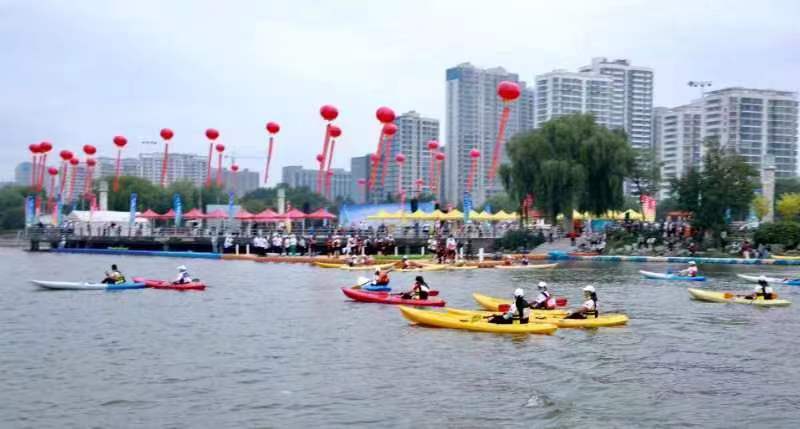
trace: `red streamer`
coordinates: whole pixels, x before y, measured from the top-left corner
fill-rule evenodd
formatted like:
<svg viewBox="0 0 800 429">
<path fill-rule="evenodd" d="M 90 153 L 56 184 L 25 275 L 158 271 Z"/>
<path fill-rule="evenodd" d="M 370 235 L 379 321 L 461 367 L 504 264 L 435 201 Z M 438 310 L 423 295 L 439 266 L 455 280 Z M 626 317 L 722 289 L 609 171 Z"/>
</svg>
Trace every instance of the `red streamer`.
<svg viewBox="0 0 800 429">
<path fill-rule="evenodd" d="M 268 180 L 269 171 L 270 167 L 273 150 L 273 136 L 270 136 L 269 141 L 268 150 L 268 154 L 265 168 L 264 183 L 266 184 Z"/>
<path fill-rule="evenodd" d="M 435 173 L 436 155 L 436 149 L 430 149 L 430 155 L 429 182 L 429 186 L 431 193 L 435 195 L 436 191 L 435 187 L 437 182 L 434 180 Z"/>
<path fill-rule="evenodd" d="M 493 152 L 491 167 L 488 176 L 488 182 L 491 183 L 495 177 L 500 159 L 501 149 L 503 145 L 506 126 L 510 115 L 510 108 L 508 104 L 505 104 L 503 108 L 496 141 Z"/>
<path fill-rule="evenodd" d="M 214 145 L 213 141 L 214 140 L 210 141 L 208 157 L 207 170 L 206 188 L 210 188 L 211 186 L 212 181 L 211 170 L 211 165 L 213 153 L 213 149 Z"/>
<path fill-rule="evenodd" d="M 37 192 L 41 192 L 43 187 L 43 183 L 44 175 L 46 168 L 45 168 L 47 156 L 47 152 L 43 153 L 40 159 L 40 166 L 38 170 L 38 175 Z"/>
<path fill-rule="evenodd" d="M 385 144 L 386 148 L 384 155 L 381 176 L 381 187 L 385 186 L 384 185 L 385 179 L 388 167 L 389 158 L 392 156 L 392 144 L 393 136 L 391 135 L 387 135 Z"/>
<path fill-rule="evenodd" d="M 60 171 L 60 179 L 61 177 L 60 184 L 59 193 L 63 196 L 66 183 L 66 177 L 68 169 L 68 161 L 64 160 L 63 159 Z"/>
<path fill-rule="evenodd" d="M 121 150 L 122 149 L 118 150 L 118 154 L 116 159 L 115 174 L 113 185 L 113 191 L 118 193 L 119 189 L 119 182 L 120 170 L 121 154 Z M 163 186 L 163 173 L 162 175 L 162 188 Z"/>
<path fill-rule="evenodd" d="M 161 185 L 163 189 L 166 185 L 166 181 L 168 166 L 168 148 L 169 144 L 165 139 L 164 145 L 165 144 L 164 156 L 162 162 Z M 119 159 L 118 162 L 119 164 Z"/>
<path fill-rule="evenodd" d="M 75 186 L 77 173 L 78 164 L 72 164 L 72 166 L 70 178 L 70 185 L 68 193 L 68 200 L 70 201 L 72 200 Z"/>
<path fill-rule="evenodd" d="M 474 178 L 477 166 L 478 158 L 471 158 L 471 164 L 466 184 L 466 188 L 468 192 L 472 192 Z"/>
<path fill-rule="evenodd" d="M 33 153 L 32 157 L 31 176 L 31 184 L 30 182 L 31 187 L 35 189 L 37 186 L 37 178 L 38 162 L 37 155 Z"/>
<path fill-rule="evenodd" d="M 384 139 L 384 135 L 382 131 L 379 136 L 378 148 L 376 152 L 377 156 L 376 160 L 372 163 L 371 173 L 367 189 L 371 190 L 374 186 L 377 176 L 377 168 L 379 164 L 382 155 L 382 151 Z"/>
<path fill-rule="evenodd" d="M 330 129 L 331 125 L 330 122 L 326 126 L 325 131 L 324 142 L 323 146 L 322 159 L 319 164 L 319 168 L 317 178 L 317 192 L 324 195 L 323 183 L 323 173 L 325 170 L 325 161 L 328 156 L 328 150 L 330 138 Z"/>
<path fill-rule="evenodd" d="M 218 169 L 216 181 L 216 185 L 221 188 L 223 183 L 222 172 L 223 174 L 222 165 L 222 160 L 223 156 L 222 152 L 219 152 L 218 159 Z"/>
</svg>

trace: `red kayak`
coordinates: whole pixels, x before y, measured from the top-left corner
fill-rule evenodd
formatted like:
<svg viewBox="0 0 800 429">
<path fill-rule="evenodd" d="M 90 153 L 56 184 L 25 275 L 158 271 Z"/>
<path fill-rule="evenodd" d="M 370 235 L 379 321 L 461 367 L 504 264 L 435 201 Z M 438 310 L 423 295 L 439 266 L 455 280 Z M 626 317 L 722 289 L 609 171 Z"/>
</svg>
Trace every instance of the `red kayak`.
<svg viewBox="0 0 800 429">
<path fill-rule="evenodd" d="M 170 282 L 165 280 L 161 280 L 138 278 L 134 278 L 134 281 L 139 282 L 144 282 L 146 287 L 156 289 L 164 289 L 184 291 L 185 290 L 204 290 L 207 286 L 203 283 L 198 281 L 184 284 L 174 284 Z"/>
<path fill-rule="evenodd" d="M 394 295 L 387 292 L 370 292 L 352 289 L 350 288 L 342 288 L 342 292 L 349 298 L 361 302 L 365 302 L 414 306 L 428 306 L 441 307 L 445 306 L 445 301 L 437 298 L 430 298 L 426 300 L 412 299 L 404 299 L 399 295 Z"/>
</svg>

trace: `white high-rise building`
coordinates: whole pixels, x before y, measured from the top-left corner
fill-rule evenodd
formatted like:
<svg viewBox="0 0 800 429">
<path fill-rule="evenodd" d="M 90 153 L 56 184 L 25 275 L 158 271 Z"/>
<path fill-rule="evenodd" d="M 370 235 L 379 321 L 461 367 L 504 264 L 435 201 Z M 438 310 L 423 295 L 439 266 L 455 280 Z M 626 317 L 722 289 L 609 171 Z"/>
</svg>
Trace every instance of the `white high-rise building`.
<svg viewBox="0 0 800 429">
<path fill-rule="evenodd" d="M 691 168 L 699 168 L 702 163 L 703 152 L 702 127 L 702 106 L 698 104 L 690 104 L 669 109 L 661 107 L 654 109 L 654 144 L 657 157 L 662 164 L 661 171 L 661 198 L 665 197 L 669 189 L 669 182 L 673 179 L 681 177 Z"/>
<path fill-rule="evenodd" d="M 116 172 L 116 158 L 108 157 L 96 157 L 97 164 L 94 170 L 94 178 L 97 179 L 105 177 L 113 177 Z M 120 176 L 129 176 L 140 177 L 141 171 L 141 164 L 139 158 L 120 158 Z"/>
<path fill-rule="evenodd" d="M 582 73 L 606 76 L 612 78 L 609 126 L 611 128 L 623 128 L 628 135 L 631 145 L 637 149 L 651 149 L 653 142 L 652 134 L 653 126 L 652 114 L 653 110 L 653 70 L 650 68 L 631 65 L 630 61 L 626 59 L 609 60 L 603 57 L 592 58 L 592 64 L 578 69 Z"/>
<path fill-rule="evenodd" d="M 282 169 L 282 182 L 292 188 L 299 188 L 306 187 L 313 191 L 317 189 L 318 169 L 306 169 L 301 166 L 284 166 Z M 332 168 L 333 175 L 331 181 L 331 195 L 333 199 L 341 198 L 345 199 L 352 198 L 352 187 L 353 177 L 351 173 L 343 169 L 336 168 Z"/>
<path fill-rule="evenodd" d="M 737 153 L 744 157 L 747 162 L 761 171 L 768 156 L 774 157 L 775 173 L 776 177 L 792 177 L 797 175 L 798 153 L 798 96 L 797 92 L 732 87 L 706 93 L 702 101 L 703 111 L 703 139 L 717 139 L 721 146 Z"/>
<path fill-rule="evenodd" d="M 549 73 L 543 74 L 536 77 L 536 126 L 540 127 L 542 123 L 561 116 L 577 113 L 589 113 L 593 115 L 598 123 L 607 127 L 611 126 L 611 86 L 613 82 L 610 77 L 586 73 L 575 73 L 562 70 L 556 70 Z"/>
<path fill-rule="evenodd" d="M 403 165 L 400 189 L 406 194 L 406 201 L 417 196 L 417 179 L 424 179 L 423 192 L 427 191 L 429 183 L 431 154 L 427 147 L 428 140 L 439 140 L 439 119 L 423 117 L 415 111 L 411 111 L 398 116 L 395 120 L 398 130 L 393 139 L 392 146 L 392 153 L 390 157 L 383 189 L 380 188 L 380 183 L 376 183 L 375 194 L 381 201 L 389 194 L 395 197 L 398 193 L 398 165 L 395 160 L 396 155 L 401 153 L 406 157 Z M 380 167 L 377 173 L 381 174 Z"/>
<path fill-rule="evenodd" d="M 208 165 L 207 164 L 208 157 L 194 154 L 174 153 L 168 154 L 168 168 L 166 182 L 168 184 L 178 181 L 188 181 L 197 186 L 204 186 L 206 177 Z M 161 152 L 139 154 L 140 170 L 140 177 L 141 177 L 155 184 L 160 184 L 162 171 L 162 167 L 164 156 L 165 155 Z"/>
<path fill-rule="evenodd" d="M 491 165 L 501 114 L 504 104 L 497 94 L 497 86 L 502 81 L 511 81 L 519 83 L 521 90 L 520 98 L 511 105 L 511 114 L 505 132 L 505 143 L 519 132 L 534 129 L 534 116 L 533 112 L 534 94 L 519 78 L 517 74 L 508 72 L 502 68 L 480 69 L 469 63 L 463 63 L 446 71 L 446 98 L 447 112 L 445 175 L 446 200 L 455 205 L 462 200 L 471 163 L 470 151 L 477 148 L 481 153 L 472 192 L 473 204 L 477 206 L 483 203 L 488 196 L 504 191 L 497 176 L 493 183 L 488 183 L 488 175 Z M 501 159 L 506 160 L 506 153 L 503 149 Z"/>
</svg>

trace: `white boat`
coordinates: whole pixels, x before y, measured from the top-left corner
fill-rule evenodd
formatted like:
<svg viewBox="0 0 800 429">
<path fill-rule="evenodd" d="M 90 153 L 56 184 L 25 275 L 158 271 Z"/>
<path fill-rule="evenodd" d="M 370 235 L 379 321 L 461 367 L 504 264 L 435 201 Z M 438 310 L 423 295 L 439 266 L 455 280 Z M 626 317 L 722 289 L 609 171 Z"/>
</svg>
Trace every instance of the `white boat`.
<svg viewBox="0 0 800 429">
<path fill-rule="evenodd" d="M 546 269 L 558 267 L 558 263 L 551 263 L 549 264 L 535 264 L 521 265 L 523 264 L 515 265 L 496 265 L 495 268 L 500 269 L 524 270 L 527 269 Z"/>
<path fill-rule="evenodd" d="M 32 280 L 32 283 L 46 289 L 61 290 L 110 290 L 133 289 L 138 289 L 146 287 L 144 283 L 134 283 L 112 284 L 81 282 L 46 281 L 38 280 Z"/>
<path fill-rule="evenodd" d="M 800 279 L 786 279 L 764 276 L 768 284 L 797 286 L 800 286 Z M 737 274 L 738 277 L 753 283 L 759 283 L 761 275 L 755 275 Z"/>
</svg>

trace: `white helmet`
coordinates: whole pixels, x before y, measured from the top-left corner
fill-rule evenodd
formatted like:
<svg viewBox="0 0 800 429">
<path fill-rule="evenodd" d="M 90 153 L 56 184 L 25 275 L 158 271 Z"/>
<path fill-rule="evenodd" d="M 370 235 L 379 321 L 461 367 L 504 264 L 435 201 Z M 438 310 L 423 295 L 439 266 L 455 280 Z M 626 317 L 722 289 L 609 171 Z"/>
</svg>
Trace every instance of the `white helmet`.
<svg viewBox="0 0 800 429">
<path fill-rule="evenodd" d="M 583 290 L 584 292 L 595 293 L 595 289 L 592 285 L 588 285 L 583 288 Z"/>
<path fill-rule="evenodd" d="M 183 272 L 187 271 L 187 268 L 183 265 L 179 266 L 178 265 L 177 269 L 179 272 Z"/>
<path fill-rule="evenodd" d="M 524 295 L 524 290 L 521 288 L 516 288 L 514 292 L 514 297 L 523 297 Z"/>
<path fill-rule="evenodd" d="M 767 281 L 767 277 L 766 276 L 762 274 L 758 279 L 760 281 L 765 281 L 765 282 Z"/>
<path fill-rule="evenodd" d="M 408 260 L 408 257 L 407 256 L 403 256 L 402 259 L 403 260 Z"/>
<path fill-rule="evenodd" d="M 696 262 L 694 261 L 689 261 L 689 263 L 688 264 L 692 266 L 696 265 Z"/>
<path fill-rule="evenodd" d="M 545 290 L 547 289 L 547 285 L 546 282 L 542 281 L 541 280 L 538 284 L 538 288 L 541 290 Z"/>
</svg>

